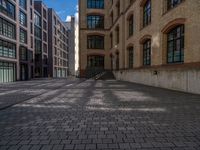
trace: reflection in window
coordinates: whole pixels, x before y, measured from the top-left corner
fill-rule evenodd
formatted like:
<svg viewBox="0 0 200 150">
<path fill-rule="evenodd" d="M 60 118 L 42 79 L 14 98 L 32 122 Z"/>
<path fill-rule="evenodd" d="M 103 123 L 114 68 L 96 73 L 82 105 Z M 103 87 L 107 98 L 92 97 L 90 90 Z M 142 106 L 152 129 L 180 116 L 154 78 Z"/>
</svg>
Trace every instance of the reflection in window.
<svg viewBox="0 0 200 150">
<path fill-rule="evenodd" d="M 19 21 L 21 25 L 26 26 L 27 24 L 27 19 L 26 14 L 21 11 L 19 13 Z"/>
<path fill-rule="evenodd" d="M 16 45 L 12 43 L 6 41 L 0 40 L 0 57 L 17 58 L 16 57 Z"/>
<path fill-rule="evenodd" d="M 87 16 L 87 27 L 90 29 L 103 29 L 104 27 L 104 16 L 96 15 L 91 15 Z"/>
<path fill-rule="evenodd" d="M 20 42 L 23 43 L 27 43 L 27 32 L 23 29 L 20 28 Z"/>
<path fill-rule="evenodd" d="M 104 0 L 87 0 L 87 8 L 98 9 L 103 9 L 104 7 Z"/>
<path fill-rule="evenodd" d="M 144 27 L 150 24 L 151 22 L 151 0 L 147 0 L 143 8 L 143 27 Z"/>
<path fill-rule="evenodd" d="M 183 1 L 181 0 L 167 0 L 167 8 L 168 10 L 174 8 L 175 7 Z"/>
<path fill-rule="evenodd" d="M 0 0 L 0 12 L 4 14 L 13 19 L 15 19 L 15 7 L 12 3 L 7 0 Z"/>
<path fill-rule="evenodd" d="M 0 83 L 11 82 L 17 81 L 16 80 L 16 65 L 15 63 L 11 63 L 5 62 L 0 61 Z"/>
<path fill-rule="evenodd" d="M 167 36 L 168 36 L 167 39 L 168 39 L 167 46 L 167 51 L 168 49 L 167 53 L 168 53 L 167 57 L 168 63 L 170 63 L 183 62 L 184 60 L 184 25 L 180 25 L 182 26 L 178 26 L 173 29 L 169 32 Z"/>
</svg>

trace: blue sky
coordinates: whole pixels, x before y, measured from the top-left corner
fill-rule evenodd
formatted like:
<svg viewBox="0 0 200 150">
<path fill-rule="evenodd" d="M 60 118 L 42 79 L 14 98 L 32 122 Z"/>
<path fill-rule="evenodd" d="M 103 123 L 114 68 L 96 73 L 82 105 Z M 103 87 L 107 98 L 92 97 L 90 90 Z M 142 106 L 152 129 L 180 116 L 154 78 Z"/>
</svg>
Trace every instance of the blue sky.
<svg viewBox="0 0 200 150">
<path fill-rule="evenodd" d="M 78 0 L 43 0 L 46 5 L 50 8 L 53 8 L 61 18 L 64 22 L 66 20 L 67 16 L 73 15 L 75 14 L 77 9 L 76 7 L 78 3 Z"/>
</svg>

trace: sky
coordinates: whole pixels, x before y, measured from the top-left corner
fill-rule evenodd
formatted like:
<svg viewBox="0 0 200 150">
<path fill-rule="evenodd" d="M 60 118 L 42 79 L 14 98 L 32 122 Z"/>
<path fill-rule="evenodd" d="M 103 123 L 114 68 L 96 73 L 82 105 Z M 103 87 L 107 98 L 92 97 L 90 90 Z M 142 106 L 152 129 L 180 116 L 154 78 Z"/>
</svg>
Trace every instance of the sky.
<svg viewBox="0 0 200 150">
<path fill-rule="evenodd" d="M 46 7 L 53 8 L 58 15 L 59 15 L 63 22 L 64 21 L 70 21 L 70 17 L 68 16 L 75 15 L 75 12 L 76 14 L 78 7 L 77 9 L 78 0 L 43 0 L 43 2 L 48 6 Z"/>
</svg>

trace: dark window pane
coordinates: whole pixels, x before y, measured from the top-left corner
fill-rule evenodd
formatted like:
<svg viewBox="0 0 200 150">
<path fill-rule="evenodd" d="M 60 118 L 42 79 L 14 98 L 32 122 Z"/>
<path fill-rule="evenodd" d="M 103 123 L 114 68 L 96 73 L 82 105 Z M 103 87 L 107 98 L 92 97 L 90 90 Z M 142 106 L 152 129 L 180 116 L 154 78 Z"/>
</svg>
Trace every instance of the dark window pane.
<svg viewBox="0 0 200 150">
<path fill-rule="evenodd" d="M 167 47 L 168 53 L 167 55 L 168 59 L 167 59 L 169 64 L 170 63 L 183 62 L 184 60 L 184 25 L 180 25 L 182 26 L 178 26 L 170 31 L 168 34 L 168 42 Z"/>
</svg>

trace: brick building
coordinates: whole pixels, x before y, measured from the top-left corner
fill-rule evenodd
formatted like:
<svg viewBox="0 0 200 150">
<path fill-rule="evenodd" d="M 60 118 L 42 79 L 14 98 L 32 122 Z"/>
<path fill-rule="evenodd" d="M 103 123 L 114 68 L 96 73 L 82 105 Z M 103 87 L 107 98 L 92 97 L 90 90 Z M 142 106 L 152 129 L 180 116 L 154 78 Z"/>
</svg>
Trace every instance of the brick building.
<svg viewBox="0 0 200 150">
<path fill-rule="evenodd" d="M 80 18 L 80 72 L 83 77 L 86 73 L 88 68 L 100 68 L 114 70 L 114 73 L 117 79 L 140 83 L 155 86 L 195 93 L 199 93 L 200 89 L 200 43 L 199 45 L 200 31 L 200 1 L 198 0 L 116 0 L 79 0 Z"/>
</svg>

